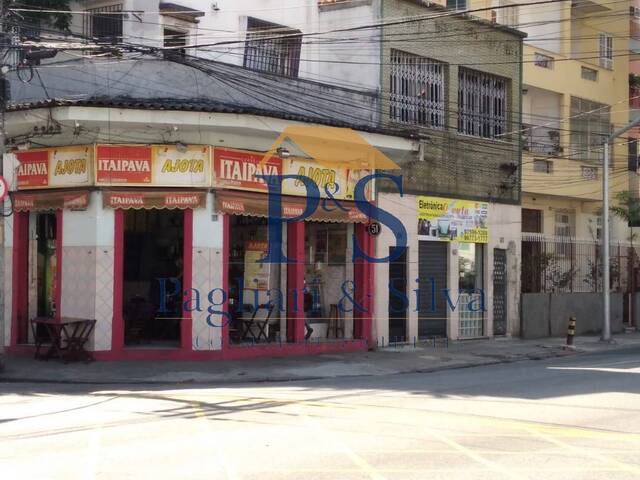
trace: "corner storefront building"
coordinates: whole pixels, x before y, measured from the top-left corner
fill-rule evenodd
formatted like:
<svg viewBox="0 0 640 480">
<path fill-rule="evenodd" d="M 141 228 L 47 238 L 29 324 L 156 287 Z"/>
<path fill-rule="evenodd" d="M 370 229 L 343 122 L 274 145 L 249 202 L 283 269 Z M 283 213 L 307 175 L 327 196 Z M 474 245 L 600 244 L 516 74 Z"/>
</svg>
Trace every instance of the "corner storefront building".
<svg viewBox="0 0 640 480">
<path fill-rule="evenodd" d="M 100 144 L 17 151 L 5 156 L 4 171 L 9 173 L 13 214 L 5 220 L 5 317 L 4 342 L 9 352 L 27 352 L 33 349 L 34 334 L 30 321 L 36 317 L 96 319 L 89 347 L 98 359 L 206 359 L 295 354 L 366 349 L 372 341 L 371 302 L 373 291 L 372 265 L 362 261 L 352 262 L 352 236 L 366 253 L 373 255 L 373 238 L 367 232 L 368 218 L 355 208 L 352 191 L 356 181 L 368 172 L 322 166 L 306 159 L 267 156 L 263 153 L 202 145 L 126 145 Z M 322 192 L 335 191 L 332 201 L 339 201 L 340 208 L 319 208 L 303 221 L 283 221 L 281 231 L 283 251 L 291 263 L 258 263 L 268 254 L 268 186 L 260 175 L 293 174 L 309 176 Z M 290 180 L 283 183 L 281 215 L 288 220 L 304 213 L 307 202 L 305 186 Z"/>
</svg>

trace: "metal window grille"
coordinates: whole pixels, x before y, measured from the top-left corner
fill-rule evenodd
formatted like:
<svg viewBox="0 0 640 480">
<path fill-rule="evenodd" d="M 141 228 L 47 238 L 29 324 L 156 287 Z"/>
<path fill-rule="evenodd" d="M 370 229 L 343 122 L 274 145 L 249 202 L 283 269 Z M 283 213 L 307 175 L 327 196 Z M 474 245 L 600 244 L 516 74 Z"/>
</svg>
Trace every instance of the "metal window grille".
<svg viewBox="0 0 640 480">
<path fill-rule="evenodd" d="M 506 79 L 489 74 L 460 67 L 459 72 L 458 99 L 459 112 L 458 119 L 458 129 L 460 133 L 488 138 L 495 138 L 505 133 L 507 124 L 507 111 L 506 107 L 507 83 Z"/>
<path fill-rule="evenodd" d="M 244 67 L 252 70 L 293 77 L 298 77 L 302 38 L 301 31 L 262 21 L 252 18 L 248 19 L 244 59 Z"/>
<path fill-rule="evenodd" d="M 164 29 L 164 47 L 186 47 L 187 43 L 187 34 L 181 31 L 165 28 Z M 170 50 L 166 50 L 163 52 L 164 58 L 169 59 L 180 57 L 184 57 L 186 54 L 186 48 L 173 48 Z"/>
<path fill-rule="evenodd" d="M 440 128 L 444 126 L 444 64 L 431 59 L 392 49 L 391 54 L 390 103 L 390 117 L 392 121 Z"/>
<path fill-rule="evenodd" d="M 599 48 L 600 66 L 604 68 L 611 69 L 613 68 L 613 36 L 602 32 L 599 36 Z"/>
<path fill-rule="evenodd" d="M 556 244 L 555 254 L 562 256 L 567 256 L 571 255 L 570 241 L 569 240 L 572 236 L 573 229 L 572 226 L 572 216 L 568 213 L 558 212 L 555 216 L 555 236 L 559 238 L 559 240 Z"/>
<path fill-rule="evenodd" d="M 85 36 L 101 42 L 118 43 L 122 43 L 123 27 L 123 23 L 122 4 L 116 4 L 99 8 L 87 9 L 83 21 L 84 22 L 83 29 Z"/>
<path fill-rule="evenodd" d="M 597 72 L 597 70 L 582 66 L 581 69 L 581 78 L 586 80 L 593 81 L 597 81 L 598 70 Z"/>
<path fill-rule="evenodd" d="M 610 107 L 604 104 L 599 103 L 575 97 L 571 97 L 571 105 L 570 128 L 571 150 L 570 154 L 572 158 L 583 160 L 600 161 L 602 154 L 604 141 L 609 134 L 611 129 L 610 118 Z"/>
</svg>

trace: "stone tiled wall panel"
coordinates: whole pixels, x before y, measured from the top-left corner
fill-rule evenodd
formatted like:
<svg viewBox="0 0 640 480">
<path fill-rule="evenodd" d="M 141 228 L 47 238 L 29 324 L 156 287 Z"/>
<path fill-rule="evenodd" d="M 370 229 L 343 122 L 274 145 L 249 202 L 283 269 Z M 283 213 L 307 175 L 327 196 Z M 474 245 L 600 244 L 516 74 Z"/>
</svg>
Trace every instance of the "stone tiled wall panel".
<svg viewBox="0 0 640 480">
<path fill-rule="evenodd" d="M 94 316 L 97 322 L 94 333 L 94 349 L 97 351 L 111 350 L 112 342 L 113 300 L 114 251 L 113 247 L 97 247 L 96 253 L 95 274 L 95 287 Z"/>
<path fill-rule="evenodd" d="M 61 316 L 68 317 L 92 319 L 94 315 L 95 303 L 96 266 L 95 247 L 63 247 L 62 270 L 62 283 Z"/>
<path fill-rule="evenodd" d="M 9 247 L 4 247 L 4 275 L 3 296 L 4 308 L 3 313 L 4 329 L 3 341 L 5 346 L 10 345 L 12 307 L 12 271 L 13 248 Z"/>
<path fill-rule="evenodd" d="M 207 321 L 209 302 L 208 295 L 210 291 L 216 288 L 222 288 L 222 253 L 220 249 L 197 247 L 193 249 L 193 275 L 192 288 L 196 289 L 199 293 L 201 311 L 192 311 L 192 344 L 194 350 L 219 350 L 221 346 L 221 330 L 220 326 L 223 321 L 220 315 L 211 315 L 211 321 L 215 326 L 208 325 Z M 218 302 L 221 298 L 220 292 L 214 297 Z M 212 307 L 217 310 L 221 307 Z"/>
</svg>

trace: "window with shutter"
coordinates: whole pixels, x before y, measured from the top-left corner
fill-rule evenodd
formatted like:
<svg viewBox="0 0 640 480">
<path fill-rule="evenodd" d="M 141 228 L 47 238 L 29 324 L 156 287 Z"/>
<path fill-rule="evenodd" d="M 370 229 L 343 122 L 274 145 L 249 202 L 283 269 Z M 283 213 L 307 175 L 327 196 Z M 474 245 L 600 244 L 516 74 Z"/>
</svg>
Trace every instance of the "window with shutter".
<svg viewBox="0 0 640 480">
<path fill-rule="evenodd" d="M 428 58 L 397 50 L 391 50 L 390 105 L 390 119 L 396 122 L 440 128 L 444 126 L 444 76 L 445 64 Z"/>
<path fill-rule="evenodd" d="M 613 36 L 602 32 L 599 36 L 599 48 L 600 66 L 609 69 L 613 69 Z"/>
</svg>

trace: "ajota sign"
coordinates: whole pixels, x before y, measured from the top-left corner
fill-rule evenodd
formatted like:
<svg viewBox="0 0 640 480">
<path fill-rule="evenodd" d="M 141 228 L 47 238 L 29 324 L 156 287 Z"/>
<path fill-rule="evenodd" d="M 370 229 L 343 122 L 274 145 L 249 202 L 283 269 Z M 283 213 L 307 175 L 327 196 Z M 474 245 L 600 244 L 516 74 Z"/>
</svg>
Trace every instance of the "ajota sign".
<svg viewBox="0 0 640 480">
<path fill-rule="evenodd" d="M 210 146 L 195 145 L 180 149 L 174 145 L 96 145 L 96 185 L 152 186 L 201 187 L 210 187 Z"/>
<path fill-rule="evenodd" d="M 314 161 L 293 157 L 282 159 L 276 156 L 269 156 L 266 160 L 264 153 L 222 148 L 214 148 L 213 153 L 213 187 L 243 190 L 267 193 L 268 187 L 265 177 L 274 177 L 282 175 L 286 177 L 294 176 L 309 178 L 318 188 L 320 198 L 329 198 L 343 200 L 355 200 L 355 186 L 360 179 L 370 174 L 370 170 L 365 169 L 357 170 L 347 168 L 336 165 L 332 166 L 321 165 Z M 282 195 L 301 196 L 306 196 L 310 193 L 302 181 L 291 179 L 282 183 L 281 190 Z M 367 184 L 366 197 L 371 200 L 372 192 L 371 186 Z"/>
<path fill-rule="evenodd" d="M 82 146 L 75 146 L 14 152 L 19 162 L 16 173 L 18 189 L 58 188 L 71 187 L 82 187 L 92 185 L 93 145 L 86 145 Z"/>
</svg>

